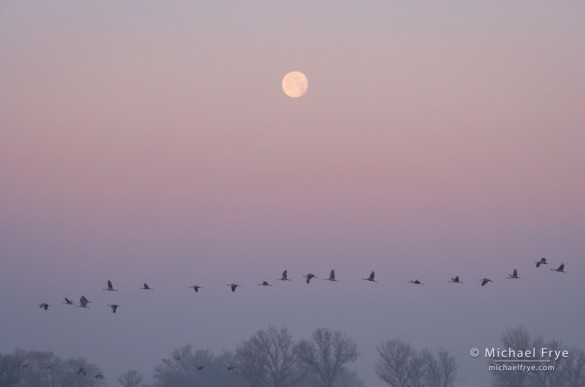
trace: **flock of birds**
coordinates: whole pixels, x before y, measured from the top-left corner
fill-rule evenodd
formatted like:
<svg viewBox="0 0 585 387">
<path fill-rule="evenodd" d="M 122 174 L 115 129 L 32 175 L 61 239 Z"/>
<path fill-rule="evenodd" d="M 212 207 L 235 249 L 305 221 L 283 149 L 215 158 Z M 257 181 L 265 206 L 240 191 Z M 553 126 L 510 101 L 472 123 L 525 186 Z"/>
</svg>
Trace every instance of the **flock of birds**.
<svg viewBox="0 0 585 387">
<path fill-rule="evenodd" d="M 73 306 L 84 308 L 89 308 L 90 301 L 84 296 L 81 296 L 78 305 L 65 296 L 63 304 Z M 112 292 L 119 291 L 113 287 L 112 281 L 108 280 L 107 287 L 101 290 Z M 335 270 L 332 269 L 328 278 L 322 279 L 334 282 L 339 282 L 335 276 Z M 513 272 L 507 276 L 507 279 L 520 279 L 517 269 L 513 269 Z M 306 280 L 309 285 L 312 279 L 319 279 L 314 274 L 309 273 L 303 276 Z M 562 273 L 565 273 L 565 264 L 563 263 L 556 268 L 551 268 L 550 270 Z M 371 282 L 378 282 L 375 278 L 375 271 L 372 271 L 368 277 L 362 279 Z M 547 259 L 543 257 L 539 261 L 535 261 L 537 269 L 542 265 L 548 265 Z M 288 277 L 288 273 L 285 269 L 278 281 L 292 281 Z M 458 284 L 463 284 L 459 276 L 454 276 L 447 282 Z M 479 279 L 481 286 L 485 286 L 489 283 L 494 281 L 488 278 Z M 226 285 L 234 292 L 242 285 L 231 283 Z M 109 304 L 108 306 L 114 314 L 121 305 L 115 304 Z M 44 302 L 37 305 L 46 311 L 49 309 L 50 304 Z M 407 282 L 416 285 L 424 285 L 418 278 Z M 196 285 L 188 286 L 198 293 L 202 286 Z M 153 290 L 146 282 L 140 290 Z M 257 286 L 273 286 L 267 281 L 263 281 Z"/>
</svg>

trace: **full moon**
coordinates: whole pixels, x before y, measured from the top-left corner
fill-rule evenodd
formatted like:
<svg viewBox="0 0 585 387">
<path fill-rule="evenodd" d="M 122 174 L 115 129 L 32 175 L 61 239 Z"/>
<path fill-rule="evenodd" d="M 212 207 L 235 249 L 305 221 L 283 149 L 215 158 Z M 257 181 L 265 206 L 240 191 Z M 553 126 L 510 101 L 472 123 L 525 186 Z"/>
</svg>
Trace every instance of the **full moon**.
<svg viewBox="0 0 585 387">
<path fill-rule="evenodd" d="M 308 80 L 306 76 L 301 72 L 297 71 L 293 71 L 288 73 L 283 77 L 282 82 L 282 89 L 286 95 L 292 98 L 297 98 L 303 96 L 306 92 L 308 88 Z"/>
</svg>

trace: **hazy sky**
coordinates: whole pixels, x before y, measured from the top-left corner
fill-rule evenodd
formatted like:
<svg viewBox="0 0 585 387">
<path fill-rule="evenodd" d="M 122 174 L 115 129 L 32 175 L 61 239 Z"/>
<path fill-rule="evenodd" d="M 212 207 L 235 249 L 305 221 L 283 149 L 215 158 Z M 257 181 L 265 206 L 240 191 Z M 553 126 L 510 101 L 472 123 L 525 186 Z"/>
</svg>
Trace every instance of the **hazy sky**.
<svg viewBox="0 0 585 387">
<path fill-rule="evenodd" d="M 134 367 L 150 378 L 151 369 L 175 348 L 187 343 L 217 351 L 231 349 L 267 324 L 284 325 L 299 339 L 321 326 L 342 330 L 358 341 L 361 357 L 354 367 L 370 387 L 383 386 L 373 372 L 378 342 L 400 336 L 417 347 L 446 348 L 458 359 L 460 386 L 478 386 L 489 377 L 486 361 L 468 358 L 471 346 L 496 346 L 504 330 L 524 324 L 531 333 L 585 348 L 583 299 L 585 267 L 585 9 L 583 1 L 530 1 L 362 2 L 168 1 L 104 1 L 94 2 L 60 1 L 4 1 L 0 3 L 0 340 L 1 353 L 19 348 L 55 351 L 60 356 L 84 356 L 101 366 L 111 384 L 122 372 Z M 282 76 L 293 69 L 304 72 L 309 80 L 308 93 L 300 99 L 286 98 L 280 87 Z M 340 283 L 302 284 L 304 273 L 325 276 L 335 267 Z M 95 302 L 88 311 L 60 305 L 64 296 L 77 300 L 82 294 Z M 285 268 L 294 281 L 264 289 L 255 283 L 276 279 Z M 552 264 L 537 271 L 533 262 L 544 255 Z M 120 291 L 114 294 L 101 291 L 109 278 Z M 244 286 L 233 295 L 225 285 L 233 281 Z M 547 270 L 564 261 L 567 275 Z M 446 281 L 457 273 L 465 283 L 459 287 Z M 105 306 L 113 301 L 122 305 L 116 316 Z M 380 283 L 361 281 L 374 269 Z M 491 277 L 495 282 L 481 289 L 478 278 Z M 517 267 L 522 280 L 504 280 Z M 138 289 L 146 280 L 156 291 L 147 293 Z M 187 288 L 194 283 L 205 286 L 199 295 Z M 416 277 L 426 284 L 418 288 L 406 282 Z M 36 306 L 42 301 L 53 305 L 47 313 Z"/>
</svg>

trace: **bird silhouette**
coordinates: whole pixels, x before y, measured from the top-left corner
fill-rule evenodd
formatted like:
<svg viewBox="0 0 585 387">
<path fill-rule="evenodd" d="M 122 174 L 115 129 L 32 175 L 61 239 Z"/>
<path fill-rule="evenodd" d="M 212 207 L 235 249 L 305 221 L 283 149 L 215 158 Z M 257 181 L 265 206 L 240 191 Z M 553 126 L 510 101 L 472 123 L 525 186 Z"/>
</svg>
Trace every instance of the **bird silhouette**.
<svg viewBox="0 0 585 387">
<path fill-rule="evenodd" d="M 543 257 L 541 257 L 539 261 L 535 261 L 536 266 L 538 269 L 541 265 L 545 265 L 548 264 L 547 259 Z"/>
<path fill-rule="evenodd" d="M 486 285 L 490 282 L 494 282 L 492 280 L 487 278 L 482 278 L 484 279 L 480 279 L 481 283 L 481 286 L 485 286 Z"/>
<path fill-rule="evenodd" d="M 87 308 L 90 302 L 85 296 L 81 296 L 78 307 Z M 329 277 L 322 279 L 327 281 L 339 282 L 336 278 L 334 269 L 331 269 Z M 541 257 L 538 261 L 534 261 L 538 269 L 541 266 L 549 263 L 545 257 Z M 520 279 L 518 271 L 515 267 L 512 273 L 505 278 L 509 279 Z M 562 273 L 566 273 L 565 268 L 565 264 L 561 263 L 557 268 L 551 268 L 550 270 Z M 111 280 L 107 280 L 107 288 L 101 290 L 108 291 L 119 291 L 114 288 Z M 276 279 L 280 281 L 291 281 L 288 277 L 288 272 L 284 269 L 281 278 Z M 306 279 L 308 285 L 313 278 L 320 278 L 311 273 L 302 276 Z M 375 279 L 375 272 L 372 270 L 368 278 L 361 279 L 372 282 L 377 282 Z M 463 283 L 458 276 L 453 276 L 448 282 L 459 284 Z M 486 286 L 490 282 L 495 282 L 488 278 L 479 279 L 482 287 Z M 50 304 L 46 303 L 39 303 L 39 308 L 48 311 Z M 75 305 L 72 299 L 65 297 L 63 304 L 68 305 Z M 233 283 L 226 285 L 230 287 L 232 292 L 242 285 Z M 107 306 L 111 308 L 113 313 L 117 313 L 118 304 L 110 304 Z M 424 285 L 418 278 L 407 282 L 417 285 Z M 143 287 L 140 287 L 141 290 L 153 290 L 147 283 L 143 283 Z M 197 293 L 202 286 L 194 285 L 189 287 Z M 273 286 L 267 281 L 263 281 L 257 286 Z"/>
<path fill-rule="evenodd" d="M 102 379 L 105 377 L 101 374 L 96 374 L 95 377 L 95 379 Z"/>
<path fill-rule="evenodd" d="M 82 374 L 84 376 L 88 375 L 87 374 L 86 370 L 82 367 L 80 367 L 77 373 L 78 374 Z"/>
<path fill-rule="evenodd" d="M 235 367 L 230 365 L 230 366 L 227 367 L 227 371 L 231 371 L 235 369 Z"/>
<path fill-rule="evenodd" d="M 109 291 L 117 291 L 117 290 L 113 288 L 112 282 L 109 279 L 107 283 L 107 287 L 106 289 L 102 289 L 102 290 Z"/>
<path fill-rule="evenodd" d="M 313 274 L 311 273 L 306 274 L 308 275 L 302 276 L 306 278 L 306 283 L 309 284 L 311 279 L 314 278 L 319 278 L 317 277 Z"/>
<path fill-rule="evenodd" d="M 284 281 L 290 281 L 292 280 L 288 279 L 287 270 L 284 270 L 282 274 L 281 278 L 280 278 L 277 280 Z"/>
<path fill-rule="evenodd" d="M 330 274 L 329 278 L 323 279 L 324 280 L 332 281 L 336 282 L 340 282 L 335 279 L 335 270 L 332 269 L 330 273 Z"/>
<path fill-rule="evenodd" d="M 565 265 L 563 262 L 558 268 L 554 269 L 549 269 L 557 272 L 567 273 L 564 270 Z"/>
<path fill-rule="evenodd" d="M 201 371 L 205 369 L 205 366 L 198 366 L 197 369 L 197 371 Z"/>
<path fill-rule="evenodd" d="M 363 278 L 363 280 L 366 280 L 372 282 L 378 282 L 375 279 L 375 272 L 373 271 L 372 270 L 368 278 Z"/>
<path fill-rule="evenodd" d="M 81 297 L 79 303 L 79 307 L 86 308 L 88 308 L 88 303 L 90 303 L 90 302 L 86 297 L 82 296 Z"/>
</svg>

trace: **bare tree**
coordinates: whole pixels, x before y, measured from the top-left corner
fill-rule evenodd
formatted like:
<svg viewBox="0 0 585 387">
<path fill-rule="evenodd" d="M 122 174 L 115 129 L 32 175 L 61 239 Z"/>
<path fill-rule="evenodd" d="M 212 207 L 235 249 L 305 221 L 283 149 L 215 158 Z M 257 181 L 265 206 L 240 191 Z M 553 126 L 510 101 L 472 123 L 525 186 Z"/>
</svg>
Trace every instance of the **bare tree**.
<svg viewBox="0 0 585 387">
<path fill-rule="evenodd" d="M 442 369 L 442 382 L 441 387 L 450 387 L 454 385 L 456 377 L 457 369 L 458 368 L 454 357 L 450 355 L 446 349 L 441 348 L 437 353 L 438 359 Z"/>
<path fill-rule="evenodd" d="M 436 356 L 429 350 L 425 348 L 420 355 L 422 358 L 424 367 L 423 372 L 423 378 L 425 382 L 425 386 L 432 387 L 451 387 L 454 385 L 457 366 L 454 357 L 450 356 L 447 350 L 443 349 L 439 349 Z"/>
<path fill-rule="evenodd" d="M 27 351 L 17 350 L 13 354 L 0 356 L 0 386 L 37 387 L 96 387 L 104 385 L 103 376 L 97 366 L 88 362 L 82 358 L 63 360 L 51 352 L 35 351 Z"/>
<path fill-rule="evenodd" d="M 424 366 L 424 371 L 423 378 L 425 382 L 428 387 L 440 387 L 440 381 L 442 377 L 441 367 L 438 361 L 435 357 L 433 353 L 428 349 L 424 349 L 421 354 Z"/>
<path fill-rule="evenodd" d="M 424 373 L 424 360 L 410 344 L 398 339 L 393 339 L 380 344 L 377 348 L 380 358 L 376 365 L 375 371 L 378 377 L 393 387 L 418 387 L 422 386 Z"/>
<path fill-rule="evenodd" d="M 504 348 L 510 348 L 517 351 L 524 351 L 530 349 L 532 346 L 532 341 L 530 335 L 525 327 L 518 327 L 520 328 L 510 329 L 502 336 L 501 341 Z M 522 387 L 527 386 L 528 378 L 528 374 L 524 371 L 518 370 L 520 371 L 496 371 L 494 374 L 494 386 L 501 387 Z M 491 365 L 495 365 L 494 361 L 496 360 L 500 361 L 499 366 L 511 366 L 515 365 L 511 363 L 501 362 L 506 359 L 495 358 L 490 363 Z"/>
<path fill-rule="evenodd" d="M 344 333 L 340 331 L 334 331 L 324 328 L 320 328 L 315 330 L 312 337 L 312 341 L 303 341 L 301 355 L 303 363 L 307 370 L 317 377 L 318 382 L 321 387 L 329 387 L 333 386 L 340 374 L 344 371 L 346 364 L 356 361 L 359 355 L 355 341 Z"/>
<path fill-rule="evenodd" d="M 237 373 L 253 386 L 264 386 L 285 387 L 297 384 L 304 376 L 299 366 L 299 356 L 300 346 L 295 341 L 287 328 L 277 328 L 270 325 L 267 329 L 259 331 L 249 339 L 245 341 L 236 349 L 235 360 Z"/>
<path fill-rule="evenodd" d="M 142 381 L 143 379 L 142 375 L 137 371 L 135 370 L 129 370 L 126 372 L 118 378 L 118 381 L 122 386 L 127 387 L 138 387 Z"/>
<path fill-rule="evenodd" d="M 543 358 L 537 353 L 538 360 L 547 360 L 546 366 L 554 366 L 554 371 L 549 372 L 543 371 L 539 371 L 531 372 L 528 377 L 528 385 L 536 387 L 559 387 L 565 384 L 565 359 L 561 357 L 557 359 Z M 562 348 L 561 344 L 555 340 L 551 342 L 545 342 L 544 338 L 538 337 L 533 342 L 532 347 L 537 348 L 547 348 L 553 350 L 558 350 Z"/>
<path fill-rule="evenodd" d="M 202 386 L 217 385 L 234 385 L 234 376 L 231 372 L 227 372 L 228 365 L 225 356 L 216 357 L 212 352 L 206 349 L 193 350 L 192 345 L 186 345 L 173 351 L 170 358 L 163 359 L 161 364 L 155 368 L 154 373 L 155 385 L 167 387 Z"/>
<path fill-rule="evenodd" d="M 569 350 L 569 358 L 564 360 L 563 375 L 566 387 L 585 387 L 585 352 L 581 350 L 574 347 Z"/>
<path fill-rule="evenodd" d="M 0 386 L 4 386 L 9 387 L 17 385 L 24 377 L 23 367 L 27 366 L 23 355 L 23 351 L 16 351 L 12 354 L 0 354 Z"/>
<path fill-rule="evenodd" d="M 266 363 L 267 361 L 260 347 L 259 341 L 250 339 L 241 344 L 236 350 L 235 355 L 236 372 L 252 387 L 257 387 L 267 385 L 266 376 Z"/>
<path fill-rule="evenodd" d="M 90 363 L 84 358 L 79 357 L 65 360 L 63 364 L 63 368 L 64 372 L 63 379 L 58 385 L 61 387 L 77 387 L 84 386 L 91 387 L 104 386 L 104 376 L 98 367 L 94 364 Z"/>
</svg>

